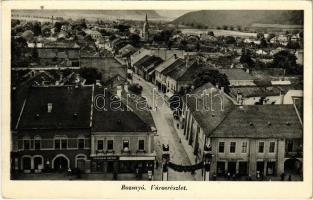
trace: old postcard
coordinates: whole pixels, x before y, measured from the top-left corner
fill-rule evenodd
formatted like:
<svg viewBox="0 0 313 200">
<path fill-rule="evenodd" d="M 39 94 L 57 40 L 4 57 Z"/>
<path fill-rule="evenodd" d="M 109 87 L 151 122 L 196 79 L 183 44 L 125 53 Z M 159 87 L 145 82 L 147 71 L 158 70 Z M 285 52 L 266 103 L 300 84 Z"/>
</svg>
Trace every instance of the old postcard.
<svg viewBox="0 0 313 200">
<path fill-rule="evenodd" d="M 307 1 L 270 2 L 261 1 L 243 2 L 239 1 L 207 2 L 110 1 L 22 2 L 2 2 L 3 19 L 2 106 L 2 161 L 3 197 L 9 198 L 227 198 L 257 197 L 262 198 L 310 198 L 312 193 L 312 3 Z"/>
</svg>

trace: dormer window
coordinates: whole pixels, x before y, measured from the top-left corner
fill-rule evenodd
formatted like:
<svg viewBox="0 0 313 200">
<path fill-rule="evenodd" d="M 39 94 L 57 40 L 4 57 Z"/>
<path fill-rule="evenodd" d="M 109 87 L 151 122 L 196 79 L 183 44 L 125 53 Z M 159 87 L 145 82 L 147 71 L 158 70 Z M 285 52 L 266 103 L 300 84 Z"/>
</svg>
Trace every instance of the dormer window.
<svg viewBox="0 0 313 200">
<path fill-rule="evenodd" d="M 48 103 L 47 106 L 47 112 L 50 113 L 52 112 L 53 104 L 52 103 Z"/>
</svg>

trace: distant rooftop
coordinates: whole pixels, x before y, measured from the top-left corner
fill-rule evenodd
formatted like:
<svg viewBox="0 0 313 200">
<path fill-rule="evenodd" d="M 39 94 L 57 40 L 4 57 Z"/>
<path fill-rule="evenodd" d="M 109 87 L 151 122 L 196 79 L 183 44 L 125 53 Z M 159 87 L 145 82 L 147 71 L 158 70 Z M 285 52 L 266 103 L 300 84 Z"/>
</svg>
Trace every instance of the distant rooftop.
<svg viewBox="0 0 313 200">
<path fill-rule="evenodd" d="M 255 80 L 255 77 L 254 77 L 248 73 L 244 71 L 241 69 L 218 69 L 219 72 L 226 75 L 227 76 L 229 80 Z"/>
</svg>

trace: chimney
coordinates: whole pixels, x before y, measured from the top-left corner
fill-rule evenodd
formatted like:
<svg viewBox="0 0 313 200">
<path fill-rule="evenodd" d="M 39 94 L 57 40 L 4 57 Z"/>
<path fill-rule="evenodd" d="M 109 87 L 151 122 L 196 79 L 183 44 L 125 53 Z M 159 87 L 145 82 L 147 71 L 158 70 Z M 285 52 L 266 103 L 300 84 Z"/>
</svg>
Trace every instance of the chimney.
<svg viewBox="0 0 313 200">
<path fill-rule="evenodd" d="M 60 73 L 60 81 L 64 80 L 63 79 L 63 73 Z"/>
<path fill-rule="evenodd" d="M 119 98 L 120 99 L 121 99 L 122 91 L 122 87 L 121 86 L 117 86 L 117 92 L 116 90 L 117 94 L 116 94 Z"/>
<path fill-rule="evenodd" d="M 284 100 L 284 95 L 282 91 L 280 91 L 280 93 L 279 104 L 283 104 Z"/>
<path fill-rule="evenodd" d="M 177 54 L 174 54 L 174 58 L 177 59 Z"/>
<path fill-rule="evenodd" d="M 189 57 L 187 56 L 186 60 L 185 64 L 186 62 L 185 67 L 188 68 L 189 61 Z"/>
<path fill-rule="evenodd" d="M 50 113 L 52 112 L 53 104 L 52 103 L 48 103 L 47 106 L 47 112 Z"/>
</svg>

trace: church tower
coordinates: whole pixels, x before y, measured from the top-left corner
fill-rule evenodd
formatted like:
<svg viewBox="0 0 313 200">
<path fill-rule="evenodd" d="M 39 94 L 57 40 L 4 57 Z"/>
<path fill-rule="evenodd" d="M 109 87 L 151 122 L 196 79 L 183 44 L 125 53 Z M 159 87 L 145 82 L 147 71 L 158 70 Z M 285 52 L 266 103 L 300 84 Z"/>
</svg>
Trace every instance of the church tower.
<svg viewBox="0 0 313 200">
<path fill-rule="evenodd" d="M 146 13 L 146 17 L 145 22 L 143 26 L 142 35 L 142 37 L 144 41 L 148 41 L 149 39 L 149 26 L 147 14 Z"/>
</svg>

